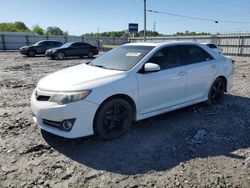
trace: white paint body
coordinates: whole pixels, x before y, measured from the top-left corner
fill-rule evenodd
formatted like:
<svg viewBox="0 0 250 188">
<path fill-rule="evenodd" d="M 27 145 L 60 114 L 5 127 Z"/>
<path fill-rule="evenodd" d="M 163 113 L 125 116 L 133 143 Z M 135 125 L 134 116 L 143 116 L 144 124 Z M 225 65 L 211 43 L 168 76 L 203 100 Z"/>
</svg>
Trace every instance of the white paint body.
<svg viewBox="0 0 250 188">
<path fill-rule="evenodd" d="M 128 71 L 109 70 L 84 64 L 71 67 L 51 74 L 40 80 L 37 86 L 36 91 L 40 94 L 52 95 L 60 93 L 87 90 L 93 91 L 85 99 L 75 102 L 63 105 L 51 102 L 37 101 L 35 95 L 34 91 L 31 98 L 31 109 L 34 115 L 34 120 L 40 128 L 57 135 L 68 138 L 73 138 L 91 135 L 94 133 L 93 126 L 93 121 L 98 108 L 105 100 L 114 95 L 123 94 L 129 97 L 133 100 L 136 107 L 136 120 L 139 120 L 184 107 L 190 105 L 207 100 L 209 90 L 214 80 L 220 76 L 224 76 L 227 80 L 227 92 L 229 92 L 233 85 L 233 73 L 234 69 L 231 60 L 217 53 L 205 46 L 197 43 L 189 42 L 169 42 L 160 44 L 150 43 L 145 43 L 125 44 L 128 45 L 154 46 L 154 49 L 149 52 L 138 64 Z M 190 44 L 199 46 L 205 50 L 215 58 L 212 60 L 178 67 L 145 74 L 138 73 L 144 64 L 148 62 L 152 55 L 164 47 L 175 45 L 181 45 L 184 44 Z M 44 124 L 42 120 L 47 119 L 54 121 L 60 121 L 72 118 L 77 118 L 71 131 L 67 132 Z"/>
</svg>

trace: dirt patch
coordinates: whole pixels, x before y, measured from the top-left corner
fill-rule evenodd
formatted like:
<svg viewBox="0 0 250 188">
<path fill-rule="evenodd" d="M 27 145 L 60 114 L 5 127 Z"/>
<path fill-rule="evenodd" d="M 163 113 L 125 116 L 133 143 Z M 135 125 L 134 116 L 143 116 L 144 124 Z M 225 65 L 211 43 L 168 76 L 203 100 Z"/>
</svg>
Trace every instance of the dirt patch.
<svg viewBox="0 0 250 188">
<path fill-rule="evenodd" d="M 15 52 L 7 53 L 0 52 L 0 59 L 0 170 L 0 187 L 250 187 L 250 78 L 250 58 L 235 57 L 236 63 L 235 85 L 231 93 L 226 95 L 223 102 L 219 105 L 212 107 L 202 103 L 135 123 L 127 135 L 117 140 L 106 142 L 100 140 L 94 136 L 85 138 L 69 140 L 52 135 L 42 131 L 36 127 L 32 120 L 29 105 L 30 96 L 38 80 L 48 74 L 60 69 L 89 61 L 88 59 L 70 59 L 61 61 L 49 60 L 45 57 L 27 58 Z"/>
</svg>

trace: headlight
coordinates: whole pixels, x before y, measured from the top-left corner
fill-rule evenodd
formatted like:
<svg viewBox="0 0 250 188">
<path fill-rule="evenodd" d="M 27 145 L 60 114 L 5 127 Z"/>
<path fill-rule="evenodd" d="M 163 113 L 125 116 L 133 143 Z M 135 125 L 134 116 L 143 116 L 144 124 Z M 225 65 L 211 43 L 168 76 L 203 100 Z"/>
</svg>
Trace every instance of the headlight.
<svg viewBox="0 0 250 188">
<path fill-rule="evenodd" d="M 86 91 L 70 93 L 57 94 L 50 97 L 49 101 L 52 102 L 54 102 L 58 104 L 66 104 L 81 100 L 85 98 L 89 95 L 91 91 L 89 90 Z"/>
</svg>

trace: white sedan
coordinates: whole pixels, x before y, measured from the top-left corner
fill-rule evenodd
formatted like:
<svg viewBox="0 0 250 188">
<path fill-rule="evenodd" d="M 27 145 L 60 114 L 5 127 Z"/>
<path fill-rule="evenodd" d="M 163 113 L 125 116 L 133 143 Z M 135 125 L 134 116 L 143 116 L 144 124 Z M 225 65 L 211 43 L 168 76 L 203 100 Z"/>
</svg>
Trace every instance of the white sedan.
<svg viewBox="0 0 250 188">
<path fill-rule="evenodd" d="M 106 53 L 88 64 L 83 64 L 64 69 L 49 75 L 40 80 L 31 97 L 31 109 L 33 113 L 33 118 L 36 124 L 42 129 L 53 134 L 68 138 L 73 138 L 96 134 L 102 138 L 107 140 L 116 138 L 125 134 L 131 126 L 132 121 L 136 121 L 174 110 L 207 100 L 211 104 L 217 104 L 223 96 L 224 92 L 229 92 L 233 85 L 233 80 L 234 66 L 231 60 L 215 52 L 205 45 L 191 42 L 166 42 L 164 43 L 138 43 L 126 44 L 116 48 Z"/>
</svg>

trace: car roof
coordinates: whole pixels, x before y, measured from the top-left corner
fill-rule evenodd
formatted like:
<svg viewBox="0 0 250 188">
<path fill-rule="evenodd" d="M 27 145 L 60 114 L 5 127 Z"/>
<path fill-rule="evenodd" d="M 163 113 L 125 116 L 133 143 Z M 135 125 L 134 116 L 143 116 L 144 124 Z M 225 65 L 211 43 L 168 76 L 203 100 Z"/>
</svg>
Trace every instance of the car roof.
<svg viewBox="0 0 250 188">
<path fill-rule="evenodd" d="M 64 44 L 68 44 L 69 43 L 69 44 L 82 43 L 86 43 L 84 42 L 80 42 L 76 41 L 74 42 L 68 42 Z"/>
<path fill-rule="evenodd" d="M 143 42 L 133 43 L 123 44 L 126 46 L 148 46 L 157 47 L 167 45 L 177 44 L 179 45 L 183 44 L 184 45 L 199 45 L 200 43 L 189 41 L 168 41 L 166 42 Z"/>
<path fill-rule="evenodd" d="M 144 42 L 132 43 L 124 44 L 124 46 L 150 46 L 154 48 L 159 48 L 164 47 L 170 45 L 168 46 L 175 45 L 195 45 L 201 47 L 207 51 L 211 55 L 215 58 L 216 58 L 221 55 L 220 54 L 211 49 L 207 46 L 203 44 L 197 42 L 189 41 L 169 41 L 165 42 Z"/>
<path fill-rule="evenodd" d="M 60 41 L 54 40 L 42 40 L 37 42 L 59 42 L 62 43 Z"/>
</svg>

